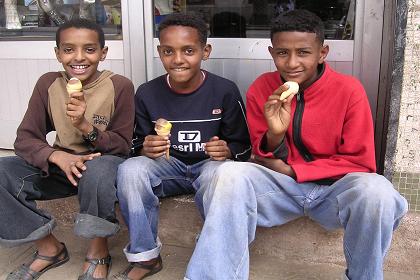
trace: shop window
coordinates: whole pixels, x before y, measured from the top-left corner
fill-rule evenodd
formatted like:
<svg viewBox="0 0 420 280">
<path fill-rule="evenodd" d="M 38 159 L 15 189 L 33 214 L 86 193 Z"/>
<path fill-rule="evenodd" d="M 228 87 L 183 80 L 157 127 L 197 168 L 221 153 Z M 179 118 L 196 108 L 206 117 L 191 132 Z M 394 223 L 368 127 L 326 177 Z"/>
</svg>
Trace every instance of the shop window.
<svg viewBox="0 0 420 280">
<path fill-rule="evenodd" d="M 175 12 L 192 12 L 201 16 L 209 25 L 209 37 L 254 38 L 268 38 L 271 19 L 280 13 L 294 9 L 307 9 L 317 14 L 323 21 L 325 25 L 325 35 L 327 39 L 344 40 L 352 40 L 354 36 L 353 32 L 354 28 L 355 0 L 322 0 L 318 1 L 308 0 L 154 0 L 155 26 L 155 30 L 162 19 L 168 14 Z"/>
<path fill-rule="evenodd" d="M 39 40 L 46 39 L 50 40 L 55 38 L 55 32 L 59 25 L 75 17 L 87 18 L 100 24 L 103 28 L 107 39 L 122 39 L 121 18 L 121 0 L 0 0 L 0 40 Z"/>
</svg>

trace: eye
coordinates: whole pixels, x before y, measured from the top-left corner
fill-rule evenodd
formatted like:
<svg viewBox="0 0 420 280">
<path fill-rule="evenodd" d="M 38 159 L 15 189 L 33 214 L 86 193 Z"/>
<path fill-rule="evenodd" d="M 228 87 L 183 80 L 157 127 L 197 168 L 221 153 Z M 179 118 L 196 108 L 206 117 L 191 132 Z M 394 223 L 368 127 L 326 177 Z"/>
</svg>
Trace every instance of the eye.
<svg viewBox="0 0 420 280">
<path fill-rule="evenodd" d="M 66 47 L 67 48 L 63 48 L 63 52 L 66 53 L 70 53 L 74 50 L 72 48 Z"/>
<path fill-rule="evenodd" d="M 86 47 L 86 52 L 89 53 L 95 53 L 96 49 L 97 48 L 89 47 L 87 49 Z"/>
<path fill-rule="evenodd" d="M 276 52 L 277 56 L 286 56 L 287 55 L 287 51 L 283 50 L 280 50 Z"/>
<path fill-rule="evenodd" d="M 310 54 L 312 52 L 305 50 L 300 50 L 298 53 L 298 55 L 303 56 Z"/>
<path fill-rule="evenodd" d="M 162 55 L 168 56 L 172 54 L 173 53 L 172 50 L 168 49 L 163 49 L 162 53 L 164 54 Z"/>
<path fill-rule="evenodd" d="M 186 54 L 189 55 L 193 55 L 194 53 L 194 49 L 190 48 L 187 48 L 185 51 Z"/>
</svg>

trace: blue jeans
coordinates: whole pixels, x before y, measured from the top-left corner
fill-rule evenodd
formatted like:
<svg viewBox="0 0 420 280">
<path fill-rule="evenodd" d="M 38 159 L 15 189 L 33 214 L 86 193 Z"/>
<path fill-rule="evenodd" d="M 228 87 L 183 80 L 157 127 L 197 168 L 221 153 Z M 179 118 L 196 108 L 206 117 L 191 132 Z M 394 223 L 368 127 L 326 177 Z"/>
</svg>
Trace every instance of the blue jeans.
<svg viewBox="0 0 420 280">
<path fill-rule="evenodd" d="M 216 168 L 222 162 L 206 160 L 200 162 L 192 165 L 187 165 L 172 156 L 169 161 L 163 157 L 156 159 L 141 156 L 129 159 L 119 166 L 117 180 L 117 193 L 122 214 L 129 230 L 130 241 L 124 249 L 124 252 L 129 262 L 147 261 L 157 257 L 159 254 L 162 246 L 157 235 L 158 231 L 159 205 L 159 198 L 183 194 L 196 193 L 201 193 L 201 186 L 208 186 Z M 204 209 L 201 205 L 200 209 Z"/>
<path fill-rule="evenodd" d="M 348 268 L 347 277 L 354 280 L 376 280 L 383 279 L 383 261 L 386 253 L 390 246 L 393 232 L 400 220 L 407 211 L 408 205 L 406 200 L 395 190 L 390 182 L 378 174 L 360 173 L 350 173 L 330 186 L 311 183 L 298 183 L 292 178 L 252 163 L 226 163 L 218 168 L 209 186 L 203 194 L 203 210 L 205 217 L 205 223 L 186 272 L 186 278 L 191 280 L 212 279 L 249 279 L 249 245 L 254 239 L 257 226 L 270 227 L 284 224 L 302 216 L 307 216 L 318 223 L 326 229 L 344 228 L 344 252 Z"/>
<path fill-rule="evenodd" d="M 47 200 L 67 197 L 77 195 L 79 199 L 80 211 L 76 218 L 74 230 L 77 235 L 85 238 L 106 237 L 114 235 L 119 229 L 119 225 L 115 215 L 115 205 L 117 201 L 115 182 L 118 165 L 125 159 L 109 155 L 105 155 L 86 162 L 87 169 L 82 172 L 83 176 L 78 183 L 78 187 L 74 187 L 69 181 L 64 173 L 58 166 L 51 164 L 49 170 L 50 175 L 46 177 L 41 176 L 41 170 L 28 164 L 21 158 L 16 156 L 0 158 L 0 226 L 0 246 L 11 247 L 38 240 L 52 233 L 56 223 L 51 215 L 36 207 L 36 200 Z"/>
</svg>

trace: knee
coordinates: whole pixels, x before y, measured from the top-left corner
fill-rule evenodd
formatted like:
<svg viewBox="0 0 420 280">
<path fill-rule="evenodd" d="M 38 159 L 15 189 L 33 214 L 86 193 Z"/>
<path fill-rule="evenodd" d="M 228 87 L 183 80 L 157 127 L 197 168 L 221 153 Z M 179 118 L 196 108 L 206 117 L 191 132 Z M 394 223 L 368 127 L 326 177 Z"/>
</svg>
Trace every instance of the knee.
<svg viewBox="0 0 420 280">
<path fill-rule="evenodd" d="M 85 172 L 83 173 L 95 175 L 96 176 L 100 179 L 101 178 L 106 178 L 110 176 L 110 175 L 115 177 L 117 172 L 118 166 L 123 160 L 124 159 L 114 156 L 109 155 L 105 155 L 98 157 L 93 159 L 93 160 L 85 162 L 86 166 L 87 167 Z"/>
<path fill-rule="evenodd" d="M 255 183 L 252 179 L 254 168 L 254 166 L 248 163 L 234 162 L 227 162 L 218 167 L 210 184 L 208 189 L 204 192 L 202 201 L 204 212 L 204 216 L 206 216 L 211 206 L 215 209 L 222 209 L 222 212 L 226 212 L 233 211 L 237 213 L 243 213 L 242 210 L 249 214 L 251 213 L 255 213 L 256 207 L 256 197 L 253 184 Z"/>
<path fill-rule="evenodd" d="M 407 200 L 399 194 L 397 190 L 393 187 L 392 183 L 382 176 L 374 173 L 370 173 L 368 174 L 364 174 L 357 179 L 357 185 L 356 189 L 358 205 L 357 206 L 374 215 L 381 213 L 388 213 L 398 218 L 405 214 L 407 210 Z"/>
<path fill-rule="evenodd" d="M 148 189 L 149 189 L 147 185 L 143 183 L 145 179 L 148 180 L 148 171 L 152 160 L 146 157 L 137 157 L 128 159 L 119 165 L 118 169 L 117 180 L 117 193 L 119 198 L 127 198 L 135 196 L 139 193 L 149 192 Z"/>
<path fill-rule="evenodd" d="M 242 195 L 250 189 L 246 187 L 251 185 L 252 168 L 248 163 L 238 162 L 226 162 L 217 168 L 215 174 L 213 184 L 216 192 L 220 192 L 223 196 L 228 197 L 237 197 Z"/>
<path fill-rule="evenodd" d="M 234 181 L 238 179 L 241 179 L 241 177 L 246 177 L 248 173 L 248 165 L 247 163 L 239 162 L 233 162 L 229 161 L 222 164 L 222 165 L 218 166 L 215 173 L 218 180 L 227 180 Z"/>
<path fill-rule="evenodd" d="M 10 176 L 10 174 L 12 174 L 14 170 L 19 169 L 25 164 L 20 158 L 11 156 L 12 157 L 0 157 L 0 178 L 6 178 Z"/>
<path fill-rule="evenodd" d="M 118 165 L 124 160 L 114 156 L 109 156 L 105 155 L 86 162 L 86 170 L 83 172 L 79 187 L 85 189 L 85 191 L 101 194 L 102 193 L 108 193 L 108 191 L 115 191 L 116 176 Z"/>
<path fill-rule="evenodd" d="M 126 178 L 129 178 L 133 176 L 137 177 L 145 175 L 147 173 L 148 167 L 152 164 L 150 164 L 153 160 L 146 157 L 141 156 L 139 157 L 129 158 L 119 165 L 118 170 L 118 180 Z"/>
<path fill-rule="evenodd" d="M 10 164 L 10 160 L 6 157 L 0 157 L 0 176 L 1 178 L 5 178 L 9 172 L 8 171 L 11 166 Z"/>
</svg>

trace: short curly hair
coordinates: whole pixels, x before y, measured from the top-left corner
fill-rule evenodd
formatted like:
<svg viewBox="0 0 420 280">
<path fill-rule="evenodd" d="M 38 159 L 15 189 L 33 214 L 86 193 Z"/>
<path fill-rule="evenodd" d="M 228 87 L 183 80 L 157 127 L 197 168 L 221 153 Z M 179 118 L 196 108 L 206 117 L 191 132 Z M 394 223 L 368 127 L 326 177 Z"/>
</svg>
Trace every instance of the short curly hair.
<svg viewBox="0 0 420 280">
<path fill-rule="evenodd" d="M 68 21 L 66 22 L 57 29 L 56 34 L 56 44 L 57 48 L 59 48 L 60 42 L 60 36 L 62 31 L 72 28 L 81 29 L 86 29 L 94 31 L 98 34 L 99 43 L 102 49 L 103 48 L 105 47 L 105 36 L 102 27 L 98 24 L 90 20 L 81 18 L 75 18 Z"/>
<path fill-rule="evenodd" d="M 315 33 L 318 40 L 323 44 L 325 38 L 324 29 L 324 25 L 321 19 L 315 14 L 307 10 L 302 9 L 300 10 L 293 10 L 282 13 L 273 19 L 271 26 L 270 35 L 271 41 L 275 33 L 282 32 L 294 32 L 292 31 L 302 32 Z"/>
<path fill-rule="evenodd" d="M 164 19 L 159 25 L 158 29 L 159 37 L 162 30 L 171 26 L 182 26 L 191 27 L 197 30 L 199 36 L 199 40 L 204 46 L 207 42 L 207 25 L 205 21 L 200 17 L 194 14 L 190 13 L 175 13 L 167 16 Z"/>
</svg>

